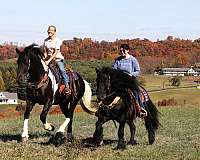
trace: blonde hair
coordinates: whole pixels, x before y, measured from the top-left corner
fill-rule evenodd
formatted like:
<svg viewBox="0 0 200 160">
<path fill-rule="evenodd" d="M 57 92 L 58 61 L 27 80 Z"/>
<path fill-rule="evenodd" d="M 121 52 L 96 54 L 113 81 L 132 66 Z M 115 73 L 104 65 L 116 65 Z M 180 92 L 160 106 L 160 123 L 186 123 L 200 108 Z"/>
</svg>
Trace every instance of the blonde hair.
<svg viewBox="0 0 200 160">
<path fill-rule="evenodd" d="M 48 28 L 48 31 L 51 27 L 54 28 L 55 33 L 56 31 L 56 27 L 54 25 L 50 25 Z"/>
</svg>

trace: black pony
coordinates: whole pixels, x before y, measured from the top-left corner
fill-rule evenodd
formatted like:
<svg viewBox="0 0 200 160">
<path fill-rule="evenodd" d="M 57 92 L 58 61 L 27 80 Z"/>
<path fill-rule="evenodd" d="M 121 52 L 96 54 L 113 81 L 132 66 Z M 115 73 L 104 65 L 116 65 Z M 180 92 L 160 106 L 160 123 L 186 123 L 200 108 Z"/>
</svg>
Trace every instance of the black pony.
<svg viewBox="0 0 200 160">
<path fill-rule="evenodd" d="M 125 148 L 124 133 L 125 122 L 128 124 L 130 128 L 131 136 L 130 140 L 128 144 L 133 144 L 131 145 L 137 144 L 135 138 L 135 132 L 136 128 L 133 120 L 138 117 L 140 108 L 137 103 L 134 96 L 133 91 L 139 90 L 139 87 L 137 79 L 130 76 L 122 71 L 109 68 L 105 67 L 100 70 L 96 69 L 97 77 L 96 81 L 97 85 L 96 95 L 98 100 L 102 102 L 101 106 L 96 113 L 98 120 L 96 123 L 96 129 L 94 133 L 93 137 L 98 145 L 101 145 L 103 138 L 103 129 L 102 125 L 106 122 L 110 120 L 115 120 L 119 123 L 118 138 L 119 138 L 118 142 L 117 149 L 121 149 Z M 149 144 L 153 144 L 155 140 L 155 132 L 159 126 L 158 114 L 158 110 L 148 97 L 148 101 L 144 104 L 146 108 L 147 112 L 147 117 L 144 118 L 145 122 L 145 126 L 148 132 Z M 117 97 L 122 98 L 116 103 L 114 107 L 110 108 L 108 105 Z"/>
<path fill-rule="evenodd" d="M 22 135 L 22 140 L 28 140 L 28 122 L 30 114 L 34 105 L 38 103 L 44 106 L 40 116 L 40 119 L 44 125 L 44 129 L 50 131 L 54 130 L 54 126 L 46 121 L 46 117 L 48 112 L 50 108 L 53 104 L 59 105 L 63 114 L 65 115 L 66 119 L 60 127 L 57 132 L 55 138 L 60 141 L 62 141 L 63 133 L 68 125 L 67 132 L 68 140 L 72 140 L 72 131 L 73 113 L 76 106 L 78 102 L 81 98 L 90 101 L 91 99 L 91 91 L 90 87 L 86 81 L 82 79 L 82 78 L 79 74 L 75 72 L 71 72 L 69 77 L 71 77 L 69 86 L 72 91 L 72 93 L 69 97 L 59 92 L 59 86 L 54 82 L 55 78 L 49 69 L 49 78 L 43 82 L 44 77 L 45 73 L 44 67 L 43 54 L 42 50 L 36 45 L 34 44 L 27 47 L 22 51 L 16 48 L 16 52 L 18 53 L 18 58 L 17 62 L 18 66 L 17 71 L 17 82 L 20 86 L 21 84 L 25 84 L 25 89 L 24 91 L 26 96 L 22 96 L 22 94 L 18 93 L 19 98 L 26 100 L 27 106 L 26 104 L 26 109 L 24 115 L 24 123 Z M 85 105 L 84 100 L 81 104 Z M 82 105 L 83 109 L 86 108 Z"/>
</svg>

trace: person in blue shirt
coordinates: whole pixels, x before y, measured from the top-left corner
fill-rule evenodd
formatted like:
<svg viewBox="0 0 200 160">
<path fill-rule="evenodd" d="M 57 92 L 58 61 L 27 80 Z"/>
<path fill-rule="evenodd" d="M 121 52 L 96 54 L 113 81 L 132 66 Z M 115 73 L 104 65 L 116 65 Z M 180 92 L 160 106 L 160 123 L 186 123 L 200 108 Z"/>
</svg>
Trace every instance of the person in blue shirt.
<svg viewBox="0 0 200 160">
<path fill-rule="evenodd" d="M 120 56 L 116 59 L 115 60 L 112 66 L 113 69 L 118 69 L 123 71 L 131 76 L 138 77 L 140 73 L 140 67 L 138 62 L 136 58 L 133 56 L 129 54 L 130 50 L 130 48 L 128 44 L 122 44 L 120 47 Z M 134 93 L 134 95 L 135 97 L 138 102 L 140 107 L 141 107 L 140 117 L 144 117 L 147 116 L 147 111 L 145 109 L 140 97 L 140 92 L 139 94 L 136 90 Z"/>
</svg>

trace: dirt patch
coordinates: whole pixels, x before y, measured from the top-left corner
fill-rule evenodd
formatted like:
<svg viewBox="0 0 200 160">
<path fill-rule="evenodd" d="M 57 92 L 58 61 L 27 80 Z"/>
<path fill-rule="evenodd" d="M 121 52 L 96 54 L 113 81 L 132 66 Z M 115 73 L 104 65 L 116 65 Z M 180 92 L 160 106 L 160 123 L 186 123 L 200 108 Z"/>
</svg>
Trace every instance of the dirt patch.
<svg viewBox="0 0 200 160">
<path fill-rule="evenodd" d="M 9 107 L 5 109 L 0 112 L 0 119 L 4 119 L 15 118 L 21 115 L 21 113 L 15 110 L 16 109 L 12 107 L 12 108 Z"/>
<path fill-rule="evenodd" d="M 49 112 L 49 114 L 62 114 L 62 113 L 59 106 L 56 106 L 52 108 Z M 77 105 L 74 112 L 82 112 L 83 111 L 81 106 L 79 105 Z"/>
</svg>

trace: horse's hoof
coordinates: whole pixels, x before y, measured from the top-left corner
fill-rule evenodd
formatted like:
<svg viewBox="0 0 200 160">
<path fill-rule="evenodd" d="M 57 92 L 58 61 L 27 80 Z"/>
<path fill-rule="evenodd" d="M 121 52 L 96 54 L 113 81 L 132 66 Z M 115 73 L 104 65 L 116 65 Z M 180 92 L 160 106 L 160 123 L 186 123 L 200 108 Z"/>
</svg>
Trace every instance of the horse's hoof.
<svg viewBox="0 0 200 160">
<path fill-rule="evenodd" d="M 44 124 L 44 129 L 48 131 L 54 131 L 55 127 L 51 124 L 46 124 L 45 126 Z"/>
<path fill-rule="evenodd" d="M 154 143 L 155 139 L 155 134 L 151 134 L 150 136 L 149 134 L 149 144 L 152 145 Z"/>
<path fill-rule="evenodd" d="M 136 140 L 132 140 L 134 141 L 130 141 L 126 144 L 129 145 L 137 145 L 138 144 Z"/>
<path fill-rule="evenodd" d="M 116 150 L 120 150 L 118 149 L 123 150 L 126 148 L 126 144 L 124 143 L 120 143 L 117 145 L 118 146 L 113 149 Z"/>
<path fill-rule="evenodd" d="M 97 143 L 97 145 L 98 147 L 103 145 L 103 140 L 101 140 L 101 141 Z"/>
<path fill-rule="evenodd" d="M 70 133 L 68 133 L 67 136 L 67 142 L 72 143 L 73 141 L 73 135 Z"/>
<path fill-rule="evenodd" d="M 154 143 L 155 139 L 149 139 L 149 145 L 152 145 Z"/>
<path fill-rule="evenodd" d="M 53 138 L 52 143 L 57 147 L 58 147 L 64 143 L 66 142 L 66 138 L 62 132 L 57 132 L 55 136 Z"/>
<path fill-rule="evenodd" d="M 22 137 L 21 139 L 21 143 L 22 141 L 24 143 L 28 141 L 28 137 Z"/>
<path fill-rule="evenodd" d="M 52 125 L 50 126 L 52 127 L 51 130 L 48 131 L 54 131 L 55 129 L 56 128 Z"/>
<path fill-rule="evenodd" d="M 93 141 L 96 146 L 99 147 L 103 145 L 103 140 L 99 139 L 97 139 L 93 138 Z"/>
</svg>

